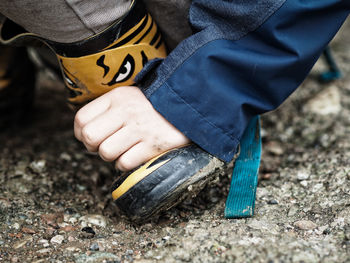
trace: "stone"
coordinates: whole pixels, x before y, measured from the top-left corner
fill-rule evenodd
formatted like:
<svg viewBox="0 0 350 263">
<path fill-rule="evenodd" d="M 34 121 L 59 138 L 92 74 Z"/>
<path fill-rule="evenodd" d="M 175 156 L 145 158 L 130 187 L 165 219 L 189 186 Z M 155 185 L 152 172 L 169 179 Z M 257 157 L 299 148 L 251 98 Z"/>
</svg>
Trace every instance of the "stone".
<svg viewBox="0 0 350 263">
<path fill-rule="evenodd" d="M 43 222 L 49 225 L 54 226 L 56 226 L 58 222 L 59 223 L 63 222 L 63 214 L 61 213 L 58 213 L 54 214 L 42 214 L 40 217 Z"/>
<path fill-rule="evenodd" d="M 267 203 L 267 204 L 272 205 L 277 205 L 278 203 L 278 201 L 274 199 L 270 199 L 272 200 L 268 200 Z"/>
<path fill-rule="evenodd" d="M 300 181 L 307 180 L 309 177 L 310 176 L 309 173 L 308 173 L 305 171 L 299 171 L 297 174 L 297 179 Z"/>
<path fill-rule="evenodd" d="M 81 231 L 81 236 L 84 238 L 93 238 L 95 235 L 96 234 L 94 230 L 92 229 L 94 228 L 88 227 L 83 227 Z"/>
<path fill-rule="evenodd" d="M 313 184 L 312 191 L 314 193 L 319 192 L 323 190 L 323 184 L 322 183 L 318 183 L 314 185 Z"/>
<path fill-rule="evenodd" d="M 49 227 L 45 229 L 45 232 L 46 234 L 51 236 L 52 235 L 56 232 L 56 229 L 52 227 Z"/>
<path fill-rule="evenodd" d="M 49 241 L 45 239 L 41 239 L 37 242 L 41 244 L 43 244 L 41 245 L 45 248 L 50 246 L 48 242 Z"/>
<path fill-rule="evenodd" d="M 0 198 L 0 209 L 7 209 L 11 207 L 11 203 L 8 199 L 2 198 Z"/>
<path fill-rule="evenodd" d="M 8 233 L 9 237 L 14 237 L 19 239 L 23 237 L 23 234 L 21 233 L 9 233 L 9 235 Z"/>
<path fill-rule="evenodd" d="M 70 225 L 66 225 L 68 226 L 64 226 L 59 229 L 65 232 L 71 232 L 76 230 L 78 228 Z"/>
<path fill-rule="evenodd" d="M 94 242 L 95 243 L 92 243 L 89 249 L 92 251 L 98 251 L 99 250 L 99 246 L 98 243 Z"/>
<path fill-rule="evenodd" d="M 64 236 L 62 235 L 57 235 L 53 237 L 52 237 L 50 241 L 52 244 L 61 244 L 64 240 Z"/>
<path fill-rule="evenodd" d="M 169 236 L 165 236 L 161 239 L 166 242 L 166 241 L 170 240 L 171 237 Z"/>
<path fill-rule="evenodd" d="M 26 174 L 27 162 L 19 161 L 21 162 L 18 162 L 15 168 L 15 175 L 24 175 Z"/>
<path fill-rule="evenodd" d="M 331 86 L 331 87 L 325 89 L 319 93 L 307 102 L 304 107 L 304 111 L 309 112 L 320 115 L 334 115 L 338 114 L 341 110 L 341 97 L 339 89 L 335 86 Z"/>
<path fill-rule="evenodd" d="M 13 224 L 12 227 L 17 230 L 21 229 L 20 228 L 19 222 L 18 224 L 17 222 Z"/>
<path fill-rule="evenodd" d="M 175 259 L 186 262 L 190 262 L 191 260 L 191 255 L 188 251 L 182 250 L 177 250 L 173 252 L 172 255 Z"/>
<path fill-rule="evenodd" d="M 23 241 L 22 239 L 21 241 L 15 242 L 13 246 L 14 249 L 19 249 L 23 247 L 27 242 L 26 240 Z"/>
<path fill-rule="evenodd" d="M 64 152 L 60 154 L 60 159 L 61 159 L 68 162 L 72 160 L 72 158 L 68 153 Z"/>
<path fill-rule="evenodd" d="M 66 247 L 65 249 L 68 251 L 72 252 L 76 252 L 81 251 L 81 249 L 77 247 Z"/>
<path fill-rule="evenodd" d="M 33 172 L 37 173 L 41 173 L 45 171 L 46 165 L 46 161 L 44 160 L 41 160 L 37 161 L 33 161 L 29 166 Z"/>
<path fill-rule="evenodd" d="M 294 224 L 294 226 L 302 230 L 312 230 L 316 228 L 317 228 L 317 224 L 316 224 L 313 222 L 309 220 L 299 220 L 301 221 L 296 221 Z"/>
<path fill-rule="evenodd" d="M 125 254 L 128 255 L 133 255 L 134 253 L 134 251 L 130 249 L 128 250 L 126 250 Z"/>
<path fill-rule="evenodd" d="M 267 143 L 266 146 L 265 145 L 267 151 L 275 155 L 282 155 L 284 152 L 282 147 L 278 142 L 274 141 L 271 141 Z"/>
<path fill-rule="evenodd" d="M 300 182 L 300 183 L 302 186 L 306 188 L 308 185 L 309 183 L 307 182 L 309 181 L 303 180 L 301 181 Z"/>
<path fill-rule="evenodd" d="M 120 258 L 117 256 L 111 253 L 103 252 L 94 252 L 88 255 L 84 253 L 76 257 L 76 263 L 85 263 L 104 262 L 112 262 L 116 263 L 121 262 Z"/>
<path fill-rule="evenodd" d="M 104 227 L 104 229 L 107 225 L 107 220 L 104 216 L 96 214 L 88 214 L 90 215 L 86 215 L 79 218 L 79 221 L 81 221 L 81 226 L 84 227 L 89 225 L 90 224 L 101 227 Z"/>
<path fill-rule="evenodd" d="M 43 248 L 45 249 L 41 249 L 37 251 L 36 252 L 36 253 L 42 255 L 40 256 L 45 255 L 46 255 L 50 253 L 51 251 L 51 249 L 49 248 Z"/>
<path fill-rule="evenodd" d="M 15 249 L 19 249 L 26 245 L 28 243 L 26 242 L 31 242 L 33 240 L 32 236 L 28 236 L 24 238 L 23 239 L 18 241 L 14 243 L 13 248 Z"/>
<path fill-rule="evenodd" d="M 34 234 L 37 232 L 31 228 L 26 227 L 22 227 L 21 231 L 24 233 L 29 234 Z"/>
<path fill-rule="evenodd" d="M 72 215 L 77 213 L 76 212 L 73 208 L 67 208 L 64 210 L 64 214 L 68 215 Z"/>
</svg>

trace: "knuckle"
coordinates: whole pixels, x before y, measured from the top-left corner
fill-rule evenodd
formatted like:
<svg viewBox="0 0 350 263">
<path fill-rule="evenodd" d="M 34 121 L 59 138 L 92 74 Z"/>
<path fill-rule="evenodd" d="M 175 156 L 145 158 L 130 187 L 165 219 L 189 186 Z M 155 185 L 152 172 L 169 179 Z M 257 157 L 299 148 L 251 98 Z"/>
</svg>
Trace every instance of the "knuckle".
<svg viewBox="0 0 350 263">
<path fill-rule="evenodd" d="M 74 123 L 75 123 L 77 127 L 81 127 L 84 126 L 83 116 L 81 115 L 83 115 L 81 110 L 79 110 L 76 114 L 74 119 Z"/>
<path fill-rule="evenodd" d="M 116 164 L 117 168 L 122 171 L 128 171 L 134 168 L 134 167 L 131 160 L 127 158 L 123 157 L 121 157 L 117 160 Z"/>
<path fill-rule="evenodd" d="M 101 144 L 99 148 L 99 154 L 102 159 L 106 161 L 113 161 L 115 158 L 114 154 L 109 147 L 108 148 L 105 144 Z"/>
<path fill-rule="evenodd" d="M 95 147 L 91 147 L 90 145 L 84 143 L 84 144 L 86 148 L 89 152 L 96 152 L 96 148 Z"/>
<path fill-rule="evenodd" d="M 82 129 L 82 133 L 83 141 L 87 144 L 91 146 L 96 146 L 96 137 L 95 139 L 92 133 L 92 130 L 87 126 L 86 128 L 86 126 Z"/>
</svg>

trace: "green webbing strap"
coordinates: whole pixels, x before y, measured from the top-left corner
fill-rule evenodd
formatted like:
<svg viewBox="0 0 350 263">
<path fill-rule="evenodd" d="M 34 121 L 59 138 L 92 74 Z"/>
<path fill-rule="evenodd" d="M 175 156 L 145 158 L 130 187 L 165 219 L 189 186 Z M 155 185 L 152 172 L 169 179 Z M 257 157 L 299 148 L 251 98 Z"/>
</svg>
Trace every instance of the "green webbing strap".
<svg viewBox="0 0 350 263">
<path fill-rule="evenodd" d="M 255 200 L 258 177 L 258 171 L 260 163 L 261 153 L 260 119 L 260 117 L 256 115 L 250 122 L 244 133 L 240 143 L 240 156 L 236 159 L 231 181 L 230 191 L 226 201 L 225 214 L 225 218 L 240 218 L 253 216 L 254 212 Z"/>
</svg>

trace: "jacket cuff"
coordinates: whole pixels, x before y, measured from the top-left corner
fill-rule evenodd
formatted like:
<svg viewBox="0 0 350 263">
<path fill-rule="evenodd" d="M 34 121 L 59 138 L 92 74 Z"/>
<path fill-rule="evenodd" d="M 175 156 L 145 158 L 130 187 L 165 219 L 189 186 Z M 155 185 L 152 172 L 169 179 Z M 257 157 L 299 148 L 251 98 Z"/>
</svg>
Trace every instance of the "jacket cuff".
<svg viewBox="0 0 350 263">
<path fill-rule="evenodd" d="M 180 130 L 188 137 L 202 148 L 222 160 L 228 162 L 232 160 L 237 150 L 239 143 L 238 139 L 227 134 L 221 129 L 209 121 L 194 108 L 182 98 L 165 82 L 161 87 L 156 90 L 149 98 L 150 101 L 155 109 L 161 114 L 171 121 L 172 124 Z M 215 138 L 216 143 L 212 140 L 208 140 L 208 138 Z M 193 127 L 190 130 L 189 127 Z"/>
</svg>

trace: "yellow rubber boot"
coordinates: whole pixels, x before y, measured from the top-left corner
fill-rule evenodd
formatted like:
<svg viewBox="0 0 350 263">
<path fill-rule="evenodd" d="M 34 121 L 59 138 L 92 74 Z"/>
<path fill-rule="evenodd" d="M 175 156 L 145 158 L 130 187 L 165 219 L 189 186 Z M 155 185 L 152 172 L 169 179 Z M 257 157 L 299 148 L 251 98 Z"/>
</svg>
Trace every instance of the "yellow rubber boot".
<svg viewBox="0 0 350 263">
<path fill-rule="evenodd" d="M 84 104 L 105 93 L 117 87 L 134 84 L 134 78 L 141 71 L 143 67 L 149 60 L 157 58 L 164 58 L 166 55 L 166 48 L 159 29 L 156 23 L 148 13 L 142 1 L 134 0 L 131 5 L 128 13 L 116 21 L 103 31 L 87 39 L 72 43 L 58 43 L 44 39 L 34 34 L 28 33 L 21 27 L 9 20 L 6 20 L 0 29 L 0 42 L 7 44 L 15 44 L 27 42 L 35 40 L 40 40 L 46 44 L 56 53 L 63 75 L 66 86 L 69 90 L 69 96 L 68 100 L 71 104 L 80 105 Z"/>
</svg>

